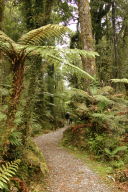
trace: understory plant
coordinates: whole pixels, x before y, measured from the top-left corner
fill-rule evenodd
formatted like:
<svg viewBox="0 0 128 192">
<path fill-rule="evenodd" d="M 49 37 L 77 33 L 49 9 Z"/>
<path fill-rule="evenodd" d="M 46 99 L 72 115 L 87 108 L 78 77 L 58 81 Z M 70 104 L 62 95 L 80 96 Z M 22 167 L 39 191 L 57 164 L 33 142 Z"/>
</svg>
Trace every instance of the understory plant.
<svg viewBox="0 0 128 192">
<path fill-rule="evenodd" d="M 107 86 L 107 87 L 98 88 L 94 90 L 91 88 L 89 93 L 82 90 L 76 89 L 70 89 L 70 102 L 68 102 L 68 107 L 70 107 L 71 112 L 74 123 L 66 130 L 64 135 L 63 140 L 64 145 L 72 145 L 83 151 L 87 151 L 93 155 L 98 160 L 109 162 L 113 168 L 118 168 L 123 166 L 128 163 L 127 161 L 128 157 L 127 153 L 128 153 L 127 137 L 128 123 L 128 113 L 127 109 L 128 103 L 127 96 L 124 94 L 115 94 L 112 87 Z"/>
</svg>

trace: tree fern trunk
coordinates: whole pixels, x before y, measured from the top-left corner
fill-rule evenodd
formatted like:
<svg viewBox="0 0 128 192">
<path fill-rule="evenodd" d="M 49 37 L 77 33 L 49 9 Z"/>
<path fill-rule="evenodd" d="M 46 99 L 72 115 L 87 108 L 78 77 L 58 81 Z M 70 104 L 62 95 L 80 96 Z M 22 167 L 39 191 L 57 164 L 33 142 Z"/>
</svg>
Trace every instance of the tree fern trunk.
<svg viewBox="0 0 128 192">
<path fill-rule="evenodd" d="M 12 93 L 10 97 L 9 106 L 6 122 L 5 127 L 6 125 L 5 130 L 5 132 L 3 132 L 3 136 L 1 137 L 2 139 L 1 144 L 4 145 L 4 150 L 6 150 L 6 146 L 8 143 L 8 139 L 11 133 L 15 128 L 15 123 L 14 123 L 16 111 L 17 111 L 17 107 L 19 103 L 21 92 L 23 88 L 23 84 L 24 68 L 24 62 L 20 57 L 20 60 L 14 60 L 13 65 L 13 76 L 12 89 Z"/>
</svg>

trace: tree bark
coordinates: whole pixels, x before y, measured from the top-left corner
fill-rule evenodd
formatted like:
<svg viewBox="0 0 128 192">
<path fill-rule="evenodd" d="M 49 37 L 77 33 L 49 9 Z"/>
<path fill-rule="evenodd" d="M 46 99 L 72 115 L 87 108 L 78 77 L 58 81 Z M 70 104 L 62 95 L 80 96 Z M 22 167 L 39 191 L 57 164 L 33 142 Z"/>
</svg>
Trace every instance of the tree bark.
<svg viewBox="0 0 128 192">
<path fill-rule="evenodd" d="M 92 32 L 92 26 L 90 10 L 89 1 L 87 0 L 78 0 L 78 8 L 79 14 L 80 30 L 81 47 L 81 49 L 82 49 L 90 51 L 93 51 L 94 49 L 94 44 Z M 94 75 L 96 73 L 95 60 L 95 59 L 82 57 L 83 69 L 84 70 L 90 74 L 90 75 Z"/>
<path fill-rule="evenodd" d="M 117 48 L 117 44 L 116 29 L 116 7 L 115 0 L 113 0 L 112 3 L 112 22 L 113 36 L 113 65 L 112 69 L 113 67 L 112 78 L 118 78 L 118 60 L 117 55 L 118 57 Z"/>
</svg>

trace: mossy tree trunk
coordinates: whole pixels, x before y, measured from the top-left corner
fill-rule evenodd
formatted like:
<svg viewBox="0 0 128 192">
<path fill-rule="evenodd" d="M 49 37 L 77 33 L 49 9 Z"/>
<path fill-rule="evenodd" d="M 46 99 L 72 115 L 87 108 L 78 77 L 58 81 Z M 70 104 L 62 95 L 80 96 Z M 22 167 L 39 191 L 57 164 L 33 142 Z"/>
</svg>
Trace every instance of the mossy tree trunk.
<svg viewBox="0 0 128 192">
<path fill-rule="evenodd" d="M 5 1 L 4 0 L 0 0 L 0 30 L 2 30 L 2 26 L 4 13 Z M 1 50 L 0 53 L 0 62 L 1 68 L 3 68 L 2 63 L 3 60 Z M 2 80 L 2 74 L 0 74 L 1 78 L 0 76 L 0 84 Z"/>
<path fill-rule="evenodd" d="M 89 2 L 88 0 L 78 0 L 78 7 L 79 15 L 80 29 L 81 47 L 82 49 L 87 50 L 93 51 L 94 49 L 94 44 L 92 32 L 92 27 L 91 18 Z M 96 71 L 95 63 L 95 59 L 93 59 L 82 57 L 83 69 L 91 75 L 95 75 Z"/>
<path fill-rule="evenodd" d="M 113 42 L 113 65 L 112 70 L 113 68 L 112 74 L 112 78 L 118 78 L 119 73 L 118 69 L 119 69 L 118 63 L 118 59 L 117 46 L 117 42 L 116 27 L 116 5 L 115 0 L 113 0 L 112 3 L 112 28 L 113 32 L 112 36 Z"/>
</svg>

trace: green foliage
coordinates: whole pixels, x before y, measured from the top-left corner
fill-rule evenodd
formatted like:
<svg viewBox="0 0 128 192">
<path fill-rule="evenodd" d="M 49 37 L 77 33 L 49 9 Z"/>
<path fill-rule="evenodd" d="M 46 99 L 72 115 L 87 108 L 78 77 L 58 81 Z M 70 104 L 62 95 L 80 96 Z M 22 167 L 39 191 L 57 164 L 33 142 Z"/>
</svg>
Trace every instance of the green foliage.
<svg viewBox="0 0 128 192">
<path fill-rule="evenodd" d="M 128 84 L 128 79 L 124 78 L 122 79 L 111 79 L 112 82 L 117 83 L 123 83 Z"/>
<path fill-rule="evenodd" d="M 0 88 L 0 94 L 3 96 L 8 96 L 9 94 L 9 93 L 8 89 L 4 88 Z"/>
<path fill-rule="evenodd" d="M 124 162 L 127 157 L 127 144 L 123 140 L 127 131 L 127 100 L 125 99 L 123 94 L 116 95 L 111 87 L 103 87 L 102 89 L 98 88 L 93 92 L 91 87 L 91 94 L 85 92 L 78 89 L 73 89 L 69 90 L 70 94 L 69 93 L 71 101 L 67 103 L 73 114 L 75 124 L 74 124 L 66 131 L 64 135 L 63 142 L 66 145 L 72 145 L 84 151 L 85 150 L 92 153 L 96 158 L 102 160 L 110 162 L 110 166 L 115 167 L 119 167 L 124 165 Z M 112 160 L 117 161 L 115 166 L 111 164 Z"/>
<path fill-rule="evenodd" d="M 0 122 L 3 121 L 5 121 L 7 117 L 6 114 L 5 114 L 1 112 L 0 113 Z"/>
<path fill-rule="evenodd" d="M 4 12 L 4 16 L 3 23 L 4 27 L 2 28 L 4 28 L 4 32 L 8 35 L 14 40 L 17 40 L 25 30 L 25 23 L 24 25 L 23 21 L 19 8 L 19 6 L 15 6 L 14 3 L 14 1 L 7 1 L 6 4 Z"/>
<path fill-rule="evenodd" d="M 31 44 L 33 45 L 38 44 L 38 46 L 41 41 L 47 42 L 45 41 L 47 40 L 51 40 L 53 38 L 58 38 L 62 37 L 63 33 L 64 35 L 65 33 L 70 31 L 67 27 L 56 25 L 50 24 L 45 26 L 44 26 L 37 29 L 35 29 L 22 36 L 19 40 L 19 43 L 24 44 Z"/>
<path fill-rule="evenodd" d="M 40 170 L 44 176 L 47 173 L 48 169 L 43 155 L 36 144 L 32 141 L 30 139 L 27 143 L 27 149 L 26 149 L 23 151 L 24 157 L 25 162 L 33 167 L 33 169 L 40 169 Z"/>
<path fill-rule="evenodd" d="M 22 144 L 22 133 L 17 131 L 14 131 L 14 133 L 13 131 L 9 137 L 9 140 L 10 144 L 17 146 L 23 145 Z"/>
<path fill-rule="evenodd" d="M 118 153 L 123 151 L 127 151 L 128 147 L 127 149 L 127 146 L 121 146 L 117 147 L 113 150 L 112 150 L 105 148 L 105 152 L 110 159 L 116 158 L 119 159 L 119 157 Z"/>
<path fill-rule="evenodd" d="M 3 189 L 8 188 L 7 185 L 10 181 L 11 177 L 13 177 L 16 173 L 18 169 L 20 161 L 21 160 L 14 160 L 16 161 L 6 163 L 6 164 L 1 166 L 0 169 L 0 189 Z"/>
<path fill-rule="evenodd" d="M 53 25 L 49 24 L 49 25 L 44 26 L 37 29 L 33 30 L 22 36 L 18 43 L 16 43 L 11 39 L 3 32 L 1 30 L 0 35 L 0 50 L 6 55 L 8 59 L 13 61 L 15 57 L 19 58 L 20 62 L 29 56 L 40 55 L 45 59 L 49 60 L 50 62 L 52 58 L 52 62 L 57 61 L 55 62 L 63 63 L 69 67 L 68 71 L 70 67 L 70 71 L 72 69 L 82 75 L 93 80 L 94 80 L 94 78 L 86 72 L 81 69 L 73 64 L 71 63 L 72 58 L 78 58 L 80 59 L 82 55 L 86 57 L 94 57 L 99 55 L 95 52 L 91 51 L 87 51 L 76 49 L 57 49 L 56 47 L 46 46 L 37 46 L 38 43 L 38 45 L 43 41 L 52 38 L 56 38 L 56 37 L 60 38 L 65 33 L 70 30 L 66 27 L 57 25 Z"/>
</svg>

